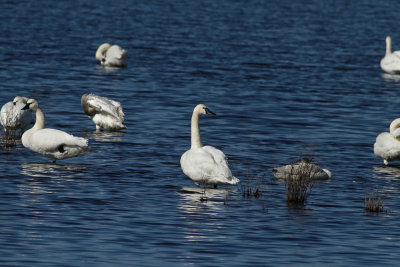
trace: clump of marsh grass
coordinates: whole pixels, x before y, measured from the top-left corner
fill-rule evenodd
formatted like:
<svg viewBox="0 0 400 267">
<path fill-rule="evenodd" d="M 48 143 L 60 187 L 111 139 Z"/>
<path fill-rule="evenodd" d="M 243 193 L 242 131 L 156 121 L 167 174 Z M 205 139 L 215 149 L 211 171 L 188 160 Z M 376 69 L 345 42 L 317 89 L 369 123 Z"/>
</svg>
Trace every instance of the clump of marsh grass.
<svg viewBox="0 0 400 267">
<path fill-rule="evenodd" d="M 8 130 L 4 132 L 5 133 L 1 136 L 0 147 L 4 149 L 12 147 L 16 147 L 18 143 L 20 140 L 20 135 L 17 135 L 17 131 L 12 130 Z"/>
<path fill-rule="evenodd" d="M 374 192 L 366 194 L 365 193 L 364 204 L 364 210 L 367 212 L 376 213 L 387 212 L 384 208 L 383 204 L 383 200 L 384 198 L 378 191 L 374 191 Z"/>
<path fill-rule="evenodd" d="M 250 171 L 248 171 L 246 179 L 247 180 L 241 183 L 240 184 L 240 188 L 243 198 L 248 199 L 255 197 L 253 198 L 260 198 L 265 190 L 265 185 L 264 181 L 266 175 L 264 174 L 258 175 L 250 174 Z"/>
<path fill-rule="evenodd" d="M 286 194 L 286 200 L 287 204 L 304 205 L 304 204 L 311 193 L 313 187 L 315 183 L 315 179 L 313 179 L 314 170 L 312 164 L 303 164 L 299 165 L 291 164 L 289 171 L 289 175 L 285 178 Z M 313 159 L 307 158 L 309 159 L 302 159 L 303 163 L 305 161 L 308 163 L 313 163 Z"/>
</svg>

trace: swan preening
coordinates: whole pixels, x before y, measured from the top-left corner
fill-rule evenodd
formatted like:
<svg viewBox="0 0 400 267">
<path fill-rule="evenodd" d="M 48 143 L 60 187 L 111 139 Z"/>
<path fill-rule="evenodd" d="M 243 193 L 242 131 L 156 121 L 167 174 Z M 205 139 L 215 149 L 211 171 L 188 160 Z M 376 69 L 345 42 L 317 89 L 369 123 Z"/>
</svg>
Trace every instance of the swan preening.
<svg viewBox="0 0 400 267">
<path fill-rule="evenodd" d="M 96 130 L 100 130 L 102 128 L 105 130 L 115 130 L 126 129 L 126 126 L 124 124 L 124 114 L 120 103 L 109 99 L 92 94 L 84 94 L 81 98 L 81 104 L 84 111 L 89 117 L 96 125 Z"/>
<path fill-rule="evenodd" d="M 386 52 L 380 63 L 381 68 L 386 72 L 392 74 L 400 74 L 400 51 L 396 51 L 392 52 L 391 45 L 391 37 L 387 35 L 386 40 Z"/>
<path fill-rule="evenodd" d="M 88 139 L 73 136 L 65 132 L 59 130 L 48 128 L 44 128 L 45 124 L 45 119 L 44 114 L 40 108 L 37 101 L 34 99 L 28 99 L 24 109 L 28 109 L 32 111 L 36 114 L 36 121 L 33 127 L 25 132 L 22 136 L 22 144 L 27 148 L 45 157 L 52 158 L 54 163 L 58 160 L 74 157 L 92 150 L 88 147 Z"/>
<path fill-rule="evenodd" d="M 117 45 L 111 45 L 107 43 L 103 43 L 105 44 L 100 45 L 97 50 L 96 53 L 96 58 L 100 61 L 103 66 L 108 67 L 126 67 L 127 63 L 127 51 L 119 46 Z"/>
<path fill-rule="evenodd" d="M 275 168 L 272 171 L 276 179 L 287 179 L 291 177 L 297 179 L 302 176 L 306 175 L 312 180 L 327 180 L 331 179 L 332 175 L 330 171 L 326 169 L 323 169 L 318 166 L 310 161 L 309 159 L 304 158 L 299 162 Z"/>
<path fill-rule="evenodd" d="M 399 161 L 400 159 L 400 117 L 391 122 L 389 129 L 389 132 L 385 132 L 381 133 L 377 136 L 376 141 L 374 145 L 374 154 L 379 157 L 383 159 L 385 165 L 388 165 L 389 161 Z"/>
<path fill-rule="evenodd" d="M 212 112 L 204 105 L 200 104 L 194 108 L 191 121 L 191 148 L 182 155 L 180 161 L 181 167 L 185 175 L 186 175 L 196 183 L 196 185 L 205 184 L 217 186 L 218 185 L 237 184 L 240 180 L 233 176 L 229 168 L 226 156 L 221 150 L 211 146 L 203 146 L 201 141 L 199 125 L 199 119 L 201 115 L 209 114 L 216 115 Z"/>
<path fill-rule="evenodd" d="M 32 123 L 32 112 L 29 110 L 21 110 L 26 104 L 28 98 L 19 96 L 16 96 L 13 101 L 8 102 L 2 106 L 0 119 L 1 123 L 4 128 L 5 132 L 11 131 L 15 131 L 19 130 L 24 131 L 26 127 Z"/>
</svg>

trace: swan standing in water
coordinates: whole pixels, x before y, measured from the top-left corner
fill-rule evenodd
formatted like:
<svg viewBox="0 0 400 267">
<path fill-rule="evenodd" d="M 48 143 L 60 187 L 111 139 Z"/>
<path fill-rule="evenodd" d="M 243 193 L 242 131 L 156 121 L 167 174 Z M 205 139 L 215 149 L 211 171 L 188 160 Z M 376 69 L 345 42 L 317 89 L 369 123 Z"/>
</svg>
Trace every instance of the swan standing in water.
<svg viewBox="0 0 400 267">
<path fill-rule="evenodd" d="M 124 114 L 120 103 L 109 99 L 92 94 L 83 94 L 81 100 L 81 104 L 84 111 L 89 117 L 96 125 L 96 129 L 97 131 L 102 128 L 105 130 L 115 130 L 126 129 L 126 126 L 123 124 L 124 120 Z"/>
<path fill-rule="evenodd" d="M 392 74 L 400 74 L 400 51 L 398 51 L 392 52 L 391 45 L 391 37 L 387 35 L 386 40 L 386 52 L 380 63 L 381 68 L 386 72 Z"/>
<path fill-rule="evenodd" d="M 29 110 L 21 110 L 26 104 L 28 98 L 19 96 L 16 96 L 13 101 L 8 102 L 2 106 L 0 113 L 1 113 L 0 119 L 1 123 L 4 128 L 5 132 L 21 130 L 22 133 L 28 125 L 32 122 L 32 112 Z"/>
<path fill-rule="evenodd" d="M 390 132 L 385 132 L 381 133 L 377 136 L 376 141 L 374 145 L 374 154 L 379 157 L 383 159 L 385 165 L 388 165 L 389 161 L 399 161 L 400 159 L 400 118 L 396 118 L 398 119 L 393 120 L 389 127 Z"/>
<path fill-rule="evenodd" d="M 307 175 L 312 180 L 327 180 L 331 179 L 332 175 L 329 170 L 320 168 L 320 167 L 313 163 L 308 159 L 304 158 L 299 162 L 275 168 L 272 171 L 276 179 L 287 179 L 291 176 L 294 176 L 295 179 L 303 175 Z"/>
<path fill-rule="evenodd" d="M 108 67 L 126 67 L 127 63 L 127 51 L 124 49 L 117 45 L 111 45 L 107 43 L 103 43 L 105 44 L 100 45 L 96 52 L 96 58 L 100 61 L 103 66 Z"/>
<path fill-rule="evenodd" d="M 204 105 L 200 104 L 194 108 L 191 121 L 191 148 L 182 155 L 180 161 L 181 167 L 185 175 L 186 175 L 196 183 L 196 185 L 205 184 L 214 185 L 215 188 L 218 185 L 237 184 L 240 180 L 233 176 L 228 166 L 227 158 L 223 152 L 212 146 L 203 146 L 201 141 L 199 125 L 199 119 L 201 115 L 209 114 L 216 115 L 212 112 Z"/>
<path fill-rule="evenodd" d="M 34 99 L 28 99 L 24 109 L 28 109 L 36 113 L 36 121 L 33 127 L 25 132 L 22 136 L 22 144 L 27 148 L 45 157 L 53 159 L 54 164 L 58 160 L 74 157 L 92 150 L 88 147 L 88 139 L 73 136 L 65 132 L 56 129 L 44 128 L 45 124 L 45 119 L 44 114 L 40 108 L 37 101 Z"/>
</svg>

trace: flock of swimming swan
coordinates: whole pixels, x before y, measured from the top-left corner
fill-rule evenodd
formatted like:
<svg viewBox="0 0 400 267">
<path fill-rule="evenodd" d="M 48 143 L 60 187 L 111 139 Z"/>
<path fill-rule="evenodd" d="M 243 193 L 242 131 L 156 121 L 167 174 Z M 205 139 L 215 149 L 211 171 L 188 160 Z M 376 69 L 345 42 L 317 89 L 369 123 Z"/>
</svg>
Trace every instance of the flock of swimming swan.
<svg viewBox="0 0 400 267">
<path fill-rule="evenodd" d="M 91 151 L 86 138 L 77 137 L 60 130 L 45 127 L 45 117 L 36 99 L 17 96 L 13 100 L 2 106 L 0 120 L 6 134 L 11 131 L 20 131 L 22 135 L 21 139 L 23 146 L 45 157 L 52 159 L 55 164 L 57 160 L 61 160 L 84 154 Z M 180 162 L 183 173 L 194 181 L 196 185 L 204 184 L 213 186 L 238 184 L 240 180 L 233 175 L 229 167 L 226 155 L 220 150 L 212 146 L 202 144 L 199 127 L 200 115 L 216 115 L 210 109 L 203 104 L 198 104 L 193 111 L 191 119 L 191 147 L 181 157 Z M 119 102 L 92 94 L 84 94 L 81 98 L 81 103 L 83 110 L 96 125 L 96 130 L 116 131 L 127 128 L 124 124 L 124 115 L 122 107 Z M 377 137 L 374 146 L 374 154 L 384 160 L 385 166 L 391 161 L 400 161 L 400 117 L 392 122 L 388 132 L 380 133 Z M 330 179 L 332 175 L 330 171 L 322 168 L 306 160 L 272 169 L 274 176 L 279 179 L 285 179 L 302 169 L 309 168 L 311 178 L 318 180 Z M 127 67 L 127 51 L 116 45 L 106 43 L 99 46 L 96 52 L 96 57 L 104 67 Z M 400 51 L 391 52 L 391 39 L 389 35 L 386 39 L 386 52 L 380 63 L 381 69 L 390 74 L 400 74 Z M 34 112 L 36 118 L 34 125 L 30 129 L 26 130 L 32 123 L 32 116 Z"/>
</svg>

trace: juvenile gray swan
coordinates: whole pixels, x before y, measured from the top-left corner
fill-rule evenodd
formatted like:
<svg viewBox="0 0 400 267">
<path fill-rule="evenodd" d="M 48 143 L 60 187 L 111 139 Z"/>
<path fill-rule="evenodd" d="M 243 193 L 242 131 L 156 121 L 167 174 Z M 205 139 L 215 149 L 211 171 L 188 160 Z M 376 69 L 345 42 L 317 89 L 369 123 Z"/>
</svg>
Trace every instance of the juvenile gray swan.
<svg viewBox="0 0 400 267">
<path fill-rule="evenodd" d="M 110 131 L 115 130 L 126 129 L 126 126 L 124 124 L 124 118 L 125 116 L 121 105 L 119 102 L 111 100 L 107 98 L 98 96 L 93 94 L 84 94 L 81 98 L 81 104 L 84 111 L 95 124 L 96 126 L 96 130 L 98 131 L 102 129 Z"/>
<path fill-rule="evenodd" d="M 45 124 L 45 119 L 44 114 L 40 108 L 37 101 L 34 99 L 29 99 L 23 109 L 28 109 L 36 114 L 36 121 L 33 127 L 25 132 L 22 136 L 22 144 L 27 148 L 45 157 L 52 159 L 55 164 L 57 159 L 58 160 L 74 157 L 85 153 L 91 150 L 88 146 L 88 140 L 84 138 L 74 136 L 60 130 L 49 128 L 44 128 Z"/>
<path fill-rule="evenodd" d="M 101 65 L 105 66 L 106 67 L 126 67 L 127 63 L 127 51 L 119 46 L 117 45 L 111 45 L 107 43 L 104 43 L 98 47 L 95 57 L 100 61 Z"/>
<path fill-rule="evenodd" d="M 200 135 L 199 122 L 200 116 L 208 114 L 215 115 L 215 113 L 211 112 L 205 105 L 199 104 L 194 108 L 191 121 L 191 148 L 182 155 L 180 162 L 183 172 L 198 185 L 202 184 L 213 185 L 216 187 L 219 185 L 238 184 L 239 179 L 233 176 L 229 168 L 226 156 L 221 150 L 211 146 L 203 146 Z"/>
<path fill-rule="evenodd" d="M 300 160 L 302 161 L 291 164 L 275 168 L 272 171 L 276 179 L 288 179 L 291 175 L 295 179 L 303 175 L 307 175 L 312 180 L 328 180 L 332 178 L 332 174 L 329 170 L 321 168 L 307 159 Z"/>
</svg>

